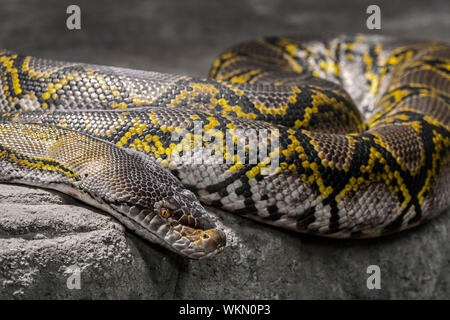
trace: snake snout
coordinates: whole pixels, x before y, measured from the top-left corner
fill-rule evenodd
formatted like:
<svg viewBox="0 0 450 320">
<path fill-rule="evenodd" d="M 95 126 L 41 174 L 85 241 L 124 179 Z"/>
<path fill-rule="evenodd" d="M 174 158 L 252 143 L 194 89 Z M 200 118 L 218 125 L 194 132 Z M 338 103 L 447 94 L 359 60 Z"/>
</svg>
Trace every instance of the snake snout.
<svg viewBox="0 0 450 320">
<path fill-rule="evenodd" d="M 177 241 L 172 245 L 185 255 L 191 258 L 198 259 L 204 259 L 215 255 L 223 250 L 226 244 L 226 236 L 224 232 L 218 229 L 207 229 L 209 230 L 194 229 L 189 227 L 179 226 L 180 232 L 183 236 L 180 240 Z"/>
<path fill-rule="evenodd" d="M 221 230 L 217 229 L 207 229 L 209 230 L 205 230 L 205 234 L 209 237 L 211 243 L 214 243 L 216 248 L 221 248 L 225 247 L 226 243 L 226 237 L 225 233 Z"/>
<path fill-rule="evenodd" d="M 158 206 L 160 211 L 166 208 L 169 212 L 169 216 L 168 220 L 173 231 L 176 235 L 173 236 L 172 246 L 183 254 L 191 258 L 200 259 L 212 256 L 222 251 L 226 244 L 226 234 L 221 230 L 217 229 L 217 225 L 211 218 L 206 210 L 197 199 L 193 193 L 185 189 L 183 190 L 177 190 L 177 192 L 166 198 Z"/>
</svg>

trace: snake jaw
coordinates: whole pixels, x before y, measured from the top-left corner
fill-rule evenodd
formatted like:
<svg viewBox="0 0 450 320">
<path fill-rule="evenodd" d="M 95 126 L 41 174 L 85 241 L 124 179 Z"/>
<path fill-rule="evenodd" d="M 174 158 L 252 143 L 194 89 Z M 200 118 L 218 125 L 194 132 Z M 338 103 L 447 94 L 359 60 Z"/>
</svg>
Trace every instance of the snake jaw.
<svg viewBox="0 0 450 320">
<path fill-rule="evenodd" d="M 182 254 L 191 258 L 200 259 L 210 257 L 222 251 L 226 244 L 226 237 L 224 232 L 218 229 L 201 230 L 179 225 L 175 228 L 173 230 L 181 236 L 179 239 L 173 242 L 172 246 Z"/>
<path fill-rule="evenodd" d="M 137 232 L 146 235 L 146 238 L 158 243 L 167 248 L 181 255 L 195 259 L 201 259 L 211 257 L 222 251 L 226 244 L 226 237 L 224 232 L 214 227 L 206 230 L 192 227 L 178 223 L 177 220 L 170 218 L 165 219 L 161 215 L 156 213 L 155 210 L 143 209 L 137 214 L 135 207 L 129 207 L 125 205 L 119 206 L 112 206 L 113 209 L 122 213 L 122 217 L 126 215 L 127 219 L 120 221 Z"/>
<path fill-rule="evenodd" d="M 222 251 L 226 244 L 226 237 L 224 232 L 216 228 L 216 224 L 208 219 L 208 214 L 206 210 L 195 197 L 192 192 L 184 189 L 168 196 L 154 203 L 152 209 L 148 208 L 138 208 L 134 206 L 122 205 L 114 208 L 121 212 L 139 226 L 138 228 L 143 228 L 145 233 L 150 233 L 149 237 L 169 249 L 184 256 L 195 259 L 201 259 L 213 256 Z M 167 213 L 162 214 L 163 211 Z"/>
</svg>

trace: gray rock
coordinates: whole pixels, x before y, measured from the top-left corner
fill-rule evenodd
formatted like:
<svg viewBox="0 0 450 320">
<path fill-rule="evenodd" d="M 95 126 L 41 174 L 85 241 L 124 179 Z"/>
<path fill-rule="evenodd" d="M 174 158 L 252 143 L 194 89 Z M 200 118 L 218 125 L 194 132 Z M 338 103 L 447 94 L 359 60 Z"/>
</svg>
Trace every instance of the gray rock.
<svg viewBox="0 0 450 320">
<path fill-rule="evenodd" d="M 209 261 L 186 260 L 127 232 L 109 216 L 59 193 L 13 185 L 0 185 L 0 298 L 68 298 L 221 298 L 225 299 L 248 298 L 450 298 L 450 249 L 449 245 L 450 215 L 446 213 L 420 228 L 384 238 L 360 241 L 336 241 L 311 237 L 280 230 L 223 212 L 214 211 L 227 232 L 228 246 L 222 254 Z M 384 1 L 381 5 L 382 31 L 370 31 L 365 28 L 366 8 L 373 0 L 323 1 L 312 0 L 270 1 L 242 0 L 238 2 L 200 0 L 194 5 L 189 2 L 177 2 L 175 6 L 164 0 L 115 2 L 78 0 L 82 13 L 82 30 L 70 31 L 65 28 L 66 5 L 50 1 L 4 0 L 0 12 L 0 46 L 24 54 L 70 61 L 77 61 L 191 75 L 205 75 L 216 56 L 224 49 L 238 42 L 265 36 L 300 32 L 326 34 L 348 32 L 376 33 L 433 40 L 450 41 L 449 1 L 441 0 Z M 368 290 L 366 285 L 368 265 L 378 265 L 381 269 L 381 290 Z M 65 271 L 75 263 L 81 270 L 81 290 L 68 290 L 66 283 L 71 274 Z"/>
<path fill-rule="evenodd" d="M 370 240 L 330 240 L 284 231 L 210 208 L 227 234 L 228 244 L 223 253 L 210 260 L 198 261 L 183 258 L 131 234 L 110 216 L 57 192 L 15 185 L 0 184 L 0 299 L 50 298 L 69 299 L 87 298 L 110 299 L 126 298 L 141 299 L 259 299 L 393 298 L 398 299 L 448 298 L 450 285 L 450 254 L 449 245 L 450 216 L 447 212 L 419 228 L 383 238 Z M 369 290 L 366 286 L 368 265 L 378 265 L 381 270 L 381 290 Z M 69 289 L 67 285 L 68 278 L 73 275 L 68 268 L 74 265 L 80 268 L 80 289 Z"/>
</svg>

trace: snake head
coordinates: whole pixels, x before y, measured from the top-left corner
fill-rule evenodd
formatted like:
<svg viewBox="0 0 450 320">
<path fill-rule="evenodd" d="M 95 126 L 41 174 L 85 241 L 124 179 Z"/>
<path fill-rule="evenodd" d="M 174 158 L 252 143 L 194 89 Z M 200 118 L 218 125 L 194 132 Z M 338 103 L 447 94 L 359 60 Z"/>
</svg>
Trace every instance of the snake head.
<svg viewBox="0 0 450 320">
<path fill-rule="evenodd" d="M 117 149 L 114 162 L 109 163 L 103 167 L 94 166 L 94 170 L 98 170 L 101 174 L 92 175 L 84 182 L 90 190 L 100 190 L 104 193 L 103 201 L 111 206 L 110 213 L 126 226 L 142 237 L 152 242 L 157 243 L 183 256 L 196 259 L 200 259 L 210 257 L 222 251 L 226 243 L 226 238 L 224 232 L 218 229 L 213 219 L 192 192 L 186 189 L 175 176 L 146 156 L 131 150 Z"/>
<path fill-rule="evenodd" d="M 203 258 L 211 256 L 223 250 L 226 243 L 226 238 L 224 232 L 218 229 L 215 224 L 208 215 L 207 211 L 200 203 L 194 194 L 189 190 L 180 188 L 154 204 L 155 216 L 159 223 L 163 223 L 164 227 L 159 226 L 158 231 L 162 229 L 166 232 L 164 239 L 170 246 L 173 249 L 186 256 L 193 258 Z"/>
</svg>

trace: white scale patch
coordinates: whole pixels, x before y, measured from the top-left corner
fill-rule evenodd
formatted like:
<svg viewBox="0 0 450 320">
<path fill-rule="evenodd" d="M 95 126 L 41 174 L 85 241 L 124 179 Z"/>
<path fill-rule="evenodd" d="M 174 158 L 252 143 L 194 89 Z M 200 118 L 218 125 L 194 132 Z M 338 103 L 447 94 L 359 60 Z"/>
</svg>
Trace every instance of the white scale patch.
<svg viewBox="0 0 450 320">
<path fill-rule="evenodd" d="M 27 97 L 28 98 L 24 98 L 20 99 L 19 104 L 21 107 L 23 111 L 27 111 L 40 110 L 40 103 L 36 100 L 38 99 L 34 99 Z"/>
</svg>

